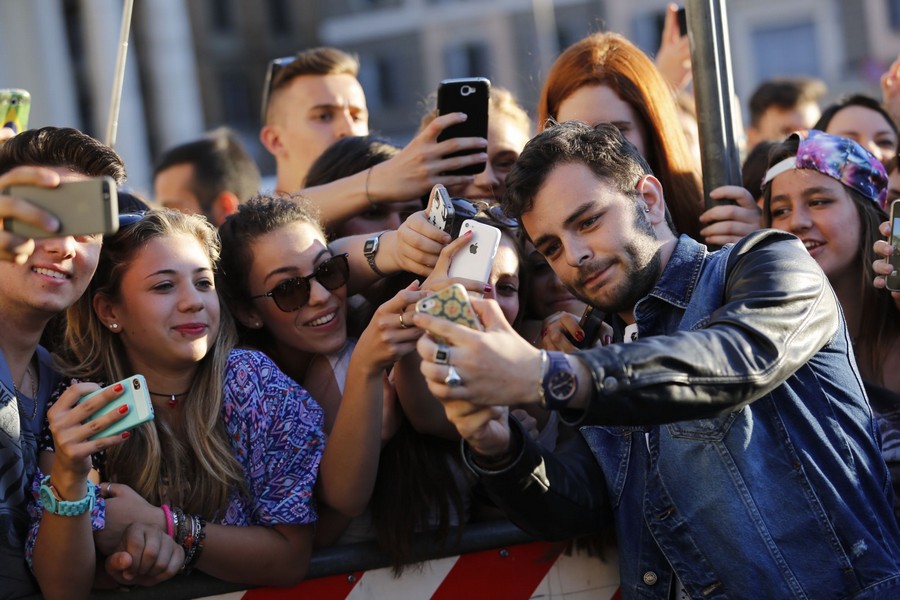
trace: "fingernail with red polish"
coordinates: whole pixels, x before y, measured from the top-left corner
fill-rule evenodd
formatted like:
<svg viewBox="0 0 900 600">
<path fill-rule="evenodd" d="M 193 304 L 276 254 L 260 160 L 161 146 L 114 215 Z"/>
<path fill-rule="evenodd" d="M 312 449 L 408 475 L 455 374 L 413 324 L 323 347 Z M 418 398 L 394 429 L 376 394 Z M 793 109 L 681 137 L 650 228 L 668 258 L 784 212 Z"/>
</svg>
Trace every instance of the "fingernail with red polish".
<svg viewBox="0 0 900 600">
<path fill-rule="evenodd" d="M 121 405 L 117 410 L 119 414 L 124 414 L 128 413 L 129 409 L 128 405 Z"/>
<path fill-rule="evenodd" d="M 578 341 L 583 341 L 585 337 L 585 335 L 583 331 L 578 331 L 580 332 L 576 332 L 575 336 Z"/>
<path fill-rule="evenodd" d="M 118 392 L 122 392 L 124 389 L 123 385 L 121 383 L 117 383 L 114 387 L 114 391 Z"/>
<path fill-rule="evenodd" d="M 123 439 L 127 439 L 130 437 L 131 433 L 128 431 L 121 433 L 121 438 Z"/>
<path fill-rule="evenodd" d="M 489 293 L 493 291 L 493 286 L 492 286 L 489 284 L 485 284 L 484 287 L 484 291 L 485 293 Z"/>
</svg>

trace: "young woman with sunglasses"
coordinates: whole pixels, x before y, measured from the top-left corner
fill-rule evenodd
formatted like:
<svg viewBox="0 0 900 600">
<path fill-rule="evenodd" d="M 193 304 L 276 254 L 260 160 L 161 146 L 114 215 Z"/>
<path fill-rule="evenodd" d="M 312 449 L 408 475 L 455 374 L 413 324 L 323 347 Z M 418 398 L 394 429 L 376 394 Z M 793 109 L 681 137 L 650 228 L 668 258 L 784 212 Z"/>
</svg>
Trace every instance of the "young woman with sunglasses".
<svg viewBox="0 0 900 600">
<path fill-rule="evenodd" d="M 317 516 L 312 496 L 324 446 L 323 411 L 306 391 L 286 376 L 262 353 L 234 348 L 237 338 L 230 312 L 220 304 L 213 278 L 220 245 L 215 229 L 202 217 L 166 210 L 148 212 L 105 239 L 95 277 L 83 297 L 68 312 L 63 373 L 79 380 L 60 394 L 47 414 L 55 452 L 41 454 L 41 467 L 53 495 L 72 504 L 84 498 L 78 513 L 38 502 L 34 512 L 33 567 L 46 597 L 86 597 L 93 583 L 97 556 L 106 557 L 105 570 L 119 583 L 149 585 L 194 567 L 221 579 L 249 584 L 287 585 L 301 580 L 308 568 Z M 136 374 L 144 375 L 155 413 L 154 420 L 125 433 L 92 441 L 89 436 L 130 412 L 120 401 L 121 385 L 78 405 L 83 395 Z M 119 404 L 111 415 L 85 422 L 96 410 L 107 403 Z"/>
<path fill-rule="evenodd" d="M 237 213 L 230 215 L 221 229 L 223 247 L 221 289 L 238 320 L 242 343 L 264 351 L 290 376 L 308 390 L 325 411 L 325 428 L 329 439 L 320 477 L 319 496 L 325 504 L 345 517 L 359 516 L 367 506 L 376 475 L 381 442 L 392 434 L 392 389 L 384 374 L 398 358 L 413 351 L 421 331 L 404 326 L 413 315 L 402 311 L 425 295 L 413 283 L 380 306 L 356 342 L 347 335 L 347 284 L 350 275 L 345 254 L 333 254 L 316 219 L 304 203 L 282 198 L 260 196 L 242 205 Z M 339 535 L 347 519 L 330 519 L 318 527 L 317 543 L 328 544 Z"/>
</svg>

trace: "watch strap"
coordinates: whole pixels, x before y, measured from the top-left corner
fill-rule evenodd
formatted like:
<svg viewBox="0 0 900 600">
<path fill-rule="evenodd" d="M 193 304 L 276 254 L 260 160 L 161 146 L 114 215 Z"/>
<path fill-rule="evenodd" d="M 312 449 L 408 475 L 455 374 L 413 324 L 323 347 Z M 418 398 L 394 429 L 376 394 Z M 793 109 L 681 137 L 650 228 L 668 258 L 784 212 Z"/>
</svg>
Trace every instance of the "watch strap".
<svg viewBox="0 0 900 600">
<path fill-rule="evenodd" d="M 389 276 L 378 268 L 375 261 L 375 257 L 380 247 L 380 238 L 387 231 L 383 231 L 365 241 L 364 252 L 367 261 L 370 267 L 379 277 L 385 278 Z"/>
<path fill-rule="evenodd" d="M 45 510 L 53 514 L 64 516 L 78 516 L 87 512 L 91 512 L 94 506 L 95 492 L 95 484 L 89 480 L 87 482 L 87 490 L 86 494 L 82 499 L 74 501 L 69 501 L 62 499 L 50 481 L 49 475 L 42 478 L 41 483 L 41 495 Z"/>
</svg>

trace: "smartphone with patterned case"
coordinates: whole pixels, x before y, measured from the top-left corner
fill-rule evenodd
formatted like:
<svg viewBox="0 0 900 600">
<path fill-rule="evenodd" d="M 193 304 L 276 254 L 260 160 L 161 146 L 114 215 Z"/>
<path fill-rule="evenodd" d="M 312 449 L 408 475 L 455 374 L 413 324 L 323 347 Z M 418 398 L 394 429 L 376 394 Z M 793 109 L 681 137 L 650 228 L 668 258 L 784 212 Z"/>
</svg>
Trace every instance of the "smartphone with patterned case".
<svg viewBox="0 0 900 600">
<path fill-rule="evenodd" d="M 415 310 L 421 313 L 437 316 L 482 332 L 483 328 L 472 306 L 467 290 L 460 283 L 455 283 L 433 294 L 421 299 L 416 303 Z M 445 341 L 436 337 L 440 343 Z"/>
<path fill-rule="evenodd" d="M 88 438 L 92 440 L 112 435 L 116 435 L 136 427 L 154 418 L 154 411 L 145 379 L 142 375 L 134 375 L 119 382 L 125 389 L 119 398 L 110 402 L 93 414 L 87 421 L 90 421 L 116 410 L 124 404 L 128 405 L 129 411 L 123 418 L 101 431 Z M 82 397 L 79 403 L 83 402 L 107 389 L 112 385 Z"/>
<path fill-rule="evenodd" d="M 10 128 L 17 134 L 28 128 L 28 122 L 30 111 L 31 98 L 29 92 L 23 89 L 13 88 L 0 89 L 0 127 L 6 127 Z"/>
<path fill-rule="evenodd" d="M 448 233 L 451 233 L 455 211 L 450 197 L 445 187 L 441 184 L 436 184 L 432 189 L 429 199 L 427 211 L 427 218 L 430 223 Z"/>
</svg>

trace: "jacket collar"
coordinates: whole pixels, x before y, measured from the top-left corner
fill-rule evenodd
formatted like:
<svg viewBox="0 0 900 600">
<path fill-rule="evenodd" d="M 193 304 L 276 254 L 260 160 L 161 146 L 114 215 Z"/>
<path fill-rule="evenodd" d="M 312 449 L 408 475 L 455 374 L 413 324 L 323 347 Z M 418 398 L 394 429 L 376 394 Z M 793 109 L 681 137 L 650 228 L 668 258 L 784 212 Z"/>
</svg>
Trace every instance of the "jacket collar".
<svg viewBox="0 0 900 600">
<path fill-rule="evenodd" d="M 676 246 L 655 286 L 649 295 L 684 309 L 690 300 L 696 286 L 706 257 L 708 253 L 706 247 L 683 233 L 678 239 Z"/>
</svg>

